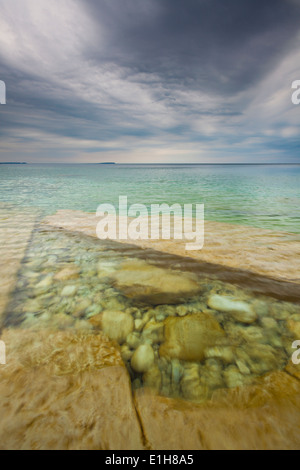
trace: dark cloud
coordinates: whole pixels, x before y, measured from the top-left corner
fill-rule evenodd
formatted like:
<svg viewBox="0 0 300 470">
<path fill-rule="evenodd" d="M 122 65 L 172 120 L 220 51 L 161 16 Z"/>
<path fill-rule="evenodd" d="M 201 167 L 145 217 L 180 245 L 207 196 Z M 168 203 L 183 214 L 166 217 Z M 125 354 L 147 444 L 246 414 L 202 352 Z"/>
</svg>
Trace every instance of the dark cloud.
<svg viewBox="0 0 300 470">
<path fill-rule="evenodd" d="M 96 60 L 112 60 L 138 71 L 148 73 L 158 73 L 171 84 L 178 81 L 183 85 L 194 88 L 213 89 L 222 93 L 235 93 L 260 80 L 263 74 L 273 67 L 293 41 L 299 29 L 300 17 L 300 4 L 282 0 L 145 0 L 105 0 L 88 0 L 86 3 L 91 10 L 93 17 L 98 19 L 105 28 L 108 39 L 106 54 L 97 52 L 97 46 L 86 53 Z"/>
<path fill-rule="evenodd" d="M 290 104 L 290 80 L 299 79 L 300 2 L 295 0 L 77 0 L 72 5 L 66 0 L 38 0 L 15 0 L 11 3 L 0 0 L 2 14 L 0 18 L 0 80 L 6 81 L 8 98 L 6 107 L 0 107 L 0 159 L 11 160 L 10 153 L 34 152 L 37 160 L 55 153 L 62 159 L 80 159 L 85 154 L 115 152 L 116 160 L 122 153 L 127 160 L 144 160 L 151 152 L 159 158 L 177 161 L 207 159 L 210 154 L 216 160 L 235 153 L 242 159 L 247 159 L 251 152 L 271 155 L 277 149 L 277 158 L 298 159 L 296 150 L 299 140 L 299 112 Z"/>
</svg>

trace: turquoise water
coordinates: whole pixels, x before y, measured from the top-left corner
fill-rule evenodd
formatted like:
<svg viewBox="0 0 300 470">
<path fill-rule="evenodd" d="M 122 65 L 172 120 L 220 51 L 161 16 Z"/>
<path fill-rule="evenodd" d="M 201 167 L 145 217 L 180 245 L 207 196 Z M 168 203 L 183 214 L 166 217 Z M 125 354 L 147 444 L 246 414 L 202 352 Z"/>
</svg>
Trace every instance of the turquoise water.
<svg viewBox="0 0 300 470">
<path fill-rule="evenodd" d="M 99 204 L 110 203 L 117 206 L 119 195 L 128 196 L 128 204 L 139 203 L 149 205 L 153 203 L 183 204 L 194 203 L 205 203 L 205 219 L 300 233 L 300 165 L 133 165 L 53 164 L 31 164 L 29 165 L 0 165 L 0 201 L 25 206 L 41 207 L 45 213 L 52 213 L 59 209 L 69 209 L 95 212 Z"/>
<path fill-rule="evenodd" d="M 271 279 L 252 278 L 249 272 L 233 273 L 216 265 L 211 269 L 190 259 L 110 241 L 104 241 L 78 233 L 45 225 L 38 217 L 19 270 L 14 289 L 4 315 L 4 327 L 8 329 L 72 331 L 76 335 L 81 332 L 95 335 L 101 331 L 116 343 L 129 374 L 133 390 L 145 387 L 153 389 L 161 395 L 203 403 L 220 390 L 250 385 L 265 374 L 285 368 L 294 352 L 290 345 L 298 338 L 300 309 L 292 289 Z M 250 166 L 140 165 L 0 165 L 0 217 L 4 241 L 11 223 L 17 232 L 19 227 L 11 219 L 11 205 L 24 207 L 23 216 L 26 221 L 28 206 L 41 208 L 44 214 L 66 209 L 95 212 L 100 203 L 118 204 L 119 195 L 127 195 L 129 203 L 181 203 L 205 203 L 207 219 L 299 232 L 299 166 Z M 15 241 L 11 235 L 6 248 L 13 251 Z"/>
</svg>

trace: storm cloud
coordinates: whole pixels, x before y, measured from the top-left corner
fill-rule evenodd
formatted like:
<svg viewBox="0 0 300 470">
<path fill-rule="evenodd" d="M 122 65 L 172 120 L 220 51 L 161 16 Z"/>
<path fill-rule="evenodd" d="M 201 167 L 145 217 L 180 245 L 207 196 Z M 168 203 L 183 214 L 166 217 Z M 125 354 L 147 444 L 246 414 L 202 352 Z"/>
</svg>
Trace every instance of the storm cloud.
<svg viewBox="0 0 300 470">
<path fill-rule="evenodd" d="M 0 160 L 24 160 L 40 162 L 91 162 L 111 160 L 122 162 L 240 162 L 299 161 L 300 107 L 291 103 L 291 83 L 300 77 L 300 0 L 120 0 L 12 0 L 8 2 L 0 0 L 0 79 L 6 83 L 8 104 L 0 107 Z"/>
</svg>

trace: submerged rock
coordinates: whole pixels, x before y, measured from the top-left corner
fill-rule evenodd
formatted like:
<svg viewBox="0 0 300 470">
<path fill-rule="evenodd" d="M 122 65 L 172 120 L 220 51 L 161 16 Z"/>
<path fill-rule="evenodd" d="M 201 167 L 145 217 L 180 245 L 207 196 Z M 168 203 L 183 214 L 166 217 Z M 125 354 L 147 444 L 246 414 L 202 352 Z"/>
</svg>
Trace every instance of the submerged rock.
<svg viewBox="0 0 300 470">
<path fill-rule="evenodd" d="M 162 381 L 161 378 L 161 374 L 160 370 L 157 365 L 153 365 L 150 369 L 145 372 L 143 376 L 143 383 L 144 387 L 147 387 L 157 391 L 158 393 L 160 390 Z"/>
<path fill-rule="evenodd" d="M 65 286 L 62 291 L 61 294 L 62 297 L 69 297 L 73 296 L 76 292 L 77 291 L 77 287 L 72 285 Z"/>
<path fill-rule="evenodd" d="M 181 305 L 177 307 L 176 308 L 176 312 L 178 316 L 182 317 L 186 315 L 187 315 L 188 311 L 188 308 L 186 306 L 182 305 Z"/>
<path fill-rule="evenodd" d="M 121 354 L 124 361 L 130 361 L 132 357 L 133 353 L 133 351 L 129 348 L 127 344 L 123 344 L 121 347 Z"/>
<path fill-rule="evenodd" d="M 275 372 L 258 380 L 256 384 L 237 389 L 233 388 L 214 392 L 214 399 L 207 404 L 195 405 L 182 400 L 178 400 L 159 396 L 147 390 L 140 389 L 135 392 L 135 401 L 137 409 L 148 444 L 150 449 L 160 449 L 187 450 L 191 449 L 204 450 L 220 449 L 227 450 L 254 450 L 299 449 L 300 395 L 300 381 L 283 372 Z"/>
<path fill-rule="evenodd" d="M 54 280 L 59 281 L 65 281 L 75 279 L 77 279 L 79 276 L 80 271 L 78 267 L 76 266 L 68 266 L 70 267 L 66 267 L 61 270 L 54 276 Z"/>
<path fill-rule="evenodd" d="M 51 324 L 56 327 L 60 329 L 63 329 L 72 327 L 74 323 L 74 319 L 70 316 L 63 313 L 59 313 L 59 314 L 54 315 L 53 319 L 51 319 Z"/>
<path fill-rule="evenodd" d="M 159 343 L 163 342 L 164 338 L 164 324 L 165 323 L 161 322 L 158 323 L 153 320 L 152 320 L 146 324 L 143 330 L 142 335 L 142 336 L 144 340 L 148 340 L 152 343 Z"/>
<path fill-rule="evenodd" d="M 234 352 L 234 348 L 230 346 L 216 346 L 211 348 L 207 348 L 205 351 L 205 356 L 207 359 L 211 358 L 215 358 L 219 359 L 223 362 L 226 363 L 230 363 L 234 362 L 234 356 L 235 358 Z"/>
<path fill-rule="evenodd" d="M 165 341 L 160 348 L 160 355 L 163 356 L 189 361 L 201 361 L 204 357 L 206 348 L 215 346 L 217 341 L 224 336 L 224 332 L 216 320 L 210 315 L 202 313 L 197 313 L 199 314 L 188 315 L 184 317 L 168 318 L 165 322 Z"/>
<path fill-rule="evenodd" d="M 193 275 L 186 273 L 178 273 L 169 269 L 158 268 L 140 260 L 124 263 L 119 271 L 114 274 L 115 283 L 116 287 L 122 291 L 125 296 L 154 305 L 167 304 L 174 304 L 178 303 L 183 299 L 187 297 L 191 297 L 199 293 L 200 289 Z"/>
<path fill-rule="evenodd" d="M 154 363 L 155 356 L 152 348 L 149 344 L 145 344 L 138 347 L 133 356 L 131 362 L 132 369 L 136 372 L 141 373 L 147 372 L 152 366 Z"/>
<path fill-rule="evenodd" d="M 300 340 L 300 321 L 294 321 L 293 319 L 289 319 L 287 322 L 287 326 L 291 333 Z"/>
<path fill-rule="evenodd" d="M 271 306 L 271 314 L 275 319 L 279 321 L 288 319 L 294 312 L 295 314 L 295 306 L 292 305 L 285 302 L 273 302 Z"/>
<path fill-rule="evenodd" d="M 222 372 L 223 368 L 219 362 L 215 359 L 209 359 L 205 362 L 205 366 L 200 366 L 200 376 L 201 382 L 205 384 L 208 388 L 208 393 L 212 393 L 216 389 L 223 388 L 224 384 Z"/>
<path fill-rule="evenodd" d="M 240 372 L 244 375 L 250 375 L 251 372 L 250 371 L 246 364 L 242 361 L 237 359 L 236 362 L 236 364 Z"/>
<path fill-rule="evenodd" d="M 0 396 L 0 412 L 1 418 L 0 435 L 1 449 L 35 450 L 78 450 L 115 449 L 126 450 L 143 448 L 142 435 L 133 402 L 129 377 L 118 350 L 114 346 L 103 334 L 90 334 L 67 331 L 62 332 L 46 330 L 35 331 L 25 330 L 8 330 L 4 332 L 3 339 L 9 346 L 7 353 L 7 365 L 1 371 Z"/>
<path fill-rule="evenodd" d="M 46 289 L 52 285 L 53 279 L 52 275 L 48 275 L 43 279 L 37 284 L 36 284 L 35 288 L 38 290 Z"/>
<path fill-rule="evenodd" d="M 110 311 L 108 310 L 103 312 L 101 316 L 101 326 L 103 331 L 110 339 L 115 340 L 119 343 L 123 343 L 126 339 L 129 334 L 133 331 L 134 327 L 134 321 L 131 315 L 124 312 L 118 311 Z"/>
<path fill-rule="evenodd" d="M 229 297 L 214 294 L 208 298 L 208 306 L 214 310 L 231 314 L 235 320 L 244 323 L 249 324 L 255 322 L 257 319 L 257 315 L 253 309 L 252 306 L 245 302 Z"/>
<path fill-rule="evenodd" d="M 199 366 L 196 364 L 192 364 L 184 368 L 184 373 L 183 377 L 181 381 L 181 387 L 183 395 L 185 399 L 197 401 L 201 401 L 207 398 L 208 390 L 206 385 L 202 384 L 200 379 L 199 372 Z"/>
<path fill-rule="evenodd" d="M 91 305 L 91 300 L 87 298 L 81 300 L 77 303 L 73 312 L 73 316 L 76 317 L 81 317 L 85 312 Z"/>
<path fill-rule="evenodd" d="M 141 342 L 140 340 L 140 336 L 138 332 L 131 332 L 127 337 L 126 342 L 129 347 L 129 348 L 133 349 L 137 349 Z"/>
<path fill-rule="evenodd" d="M 34 300 L 29 299 L 25 304 L 23 308 L 23 311 L 26 313 L 32 313 L 34 314 L 42 310 L 42 306 L 41 305 L 37 299 L 32 299 Z"/>
<path fill-rule="evenodd" d="M 276 320 L 270 317 L 265 317 L 261 319 L 261 324 L 263 327 L 264 328 L 269 330 L 271 329 L 276 330 L 278 328 L 278 324 L 277 324 Z"/>
<path fill-rule="evenodd" d="M 243 386 L 245 383 L 245 379 L 244 374 L 240 372 L 239 368 L 233 365 L 231 365 L 223 372 L 225 382 L 228 388 L 233 388 Z"/>
<path fill-rule="evenodd" d="M 134 322 L 134 329 L 138 331 L 141 331 L 143 328 L 145 323 L 144 322 L 142 319 L 136 319 Z"/>
</svg>

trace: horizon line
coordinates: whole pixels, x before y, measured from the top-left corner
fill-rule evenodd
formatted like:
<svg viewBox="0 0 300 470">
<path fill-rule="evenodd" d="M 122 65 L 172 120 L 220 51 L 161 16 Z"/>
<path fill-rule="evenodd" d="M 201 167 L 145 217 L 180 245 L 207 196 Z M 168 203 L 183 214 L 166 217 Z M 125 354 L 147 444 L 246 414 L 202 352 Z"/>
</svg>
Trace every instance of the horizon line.
<svg viewBox="0 0 300 470">
<path fill-rule="evenodd" d="M 275 162 L 251 163 L 247 162 L 243 163 L 223 162 L 225 163 L 207 163 L 209 162 L 201 163 L 189 163 L 180 162 L 176 163 L 164 162 L 121 162 L 84 162 L 19 162 L 0 162 L 0 164 L 5 165 L 12 165 L 16 164 L 25 165 L 61 165 L 107 165 L 111 166 L 111 164 L 117 165 L 196 165 L 210 165 L 208 166 L 217 165 L 238 165 L 253 166 L 288 165 L 300 165 L 300 163 L 294 162 Z"/>
</svg>

